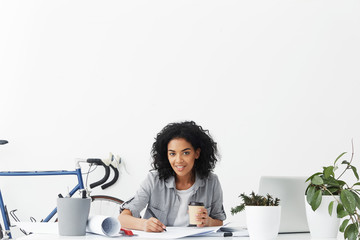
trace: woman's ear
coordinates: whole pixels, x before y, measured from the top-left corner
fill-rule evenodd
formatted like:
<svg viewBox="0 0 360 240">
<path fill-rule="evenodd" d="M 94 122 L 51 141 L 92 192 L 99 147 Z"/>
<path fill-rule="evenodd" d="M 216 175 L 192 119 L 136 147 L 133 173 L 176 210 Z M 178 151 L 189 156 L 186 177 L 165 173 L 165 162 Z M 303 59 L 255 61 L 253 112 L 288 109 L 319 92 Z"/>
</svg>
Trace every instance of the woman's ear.
<svg viewBox="0 0 360 240">
<path fill-rule="evenodd" d="M 195 155 L 195 159 L 198 159 L 200 156 L 201 149 L 199 147 L 197 150 L 196 148 Z"/>
</svg>

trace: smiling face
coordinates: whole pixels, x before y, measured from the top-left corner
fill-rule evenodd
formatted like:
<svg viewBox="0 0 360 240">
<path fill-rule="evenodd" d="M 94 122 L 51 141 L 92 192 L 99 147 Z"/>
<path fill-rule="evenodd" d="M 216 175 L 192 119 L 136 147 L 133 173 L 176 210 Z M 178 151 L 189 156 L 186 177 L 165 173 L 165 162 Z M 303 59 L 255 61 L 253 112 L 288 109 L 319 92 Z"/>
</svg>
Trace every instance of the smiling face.
<svg viewBox="0 0 360 240">
<path fill-rule="evenodd" d="M 182 138 L 176 138 L 171 140 L 168 144 L 168 153 L 167 151 L 169 161 L 172 168 L 175 172 L 177 178 L 188 179 L 192 179 L 192 171 L 195 161 L 200 155 L 200 150 L 199 148 L 195 150 L 191 144 L 186 140 Z"/>
</svg>

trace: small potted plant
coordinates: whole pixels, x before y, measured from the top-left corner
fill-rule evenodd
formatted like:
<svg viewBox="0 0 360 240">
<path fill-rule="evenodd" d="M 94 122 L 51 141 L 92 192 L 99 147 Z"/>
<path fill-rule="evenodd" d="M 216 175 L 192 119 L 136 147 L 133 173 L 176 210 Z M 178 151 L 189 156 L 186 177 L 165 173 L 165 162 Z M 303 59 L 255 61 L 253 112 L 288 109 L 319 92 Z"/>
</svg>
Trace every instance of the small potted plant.
<svg viewBox="0 0 360 240">
<path fill-rule="evenodd" d="M 322 238 L 327 237 L 337 237 L 338 230 L 344 234 L 344 239 L 355 240 L 359 240 L 360 238 L 359 232 L 360 216 L 360 189 L 358 188 L 360 184 L 359 177 L 356 167 L 352 165 L 354 154 L 353 145 L 350 161 L 344 160 L 341 163 L 339 168 L 338 164 L 346 152 L 341 153 L 335 160 L 333 165 L 324 167 L 322 172 L 318 172 L 312 175 L 306 180 L 309 184 L 305 192 L 306 208 L 306 212 L 311 235 L 314 237 Z M 342 177 L 348 171 L 352 172 L 352 174 L 356 179 L 355 183 L 351 184 L 344 181 Z M 338 176 L 335 175 L 336 170 L 341 170 Z M 339 220 L 344 218 L 341 224 Z"/>
<path fill-rule="evenodd" d="M 244 193 L 239 196 L 242 200 L 241 204 L 231 209 L 231 214 L 233 215 L 242 211 L 245 209 L 246 215 L 246 219 L 249 236 L 251 240 L 272 240 L 277 237 L 280 225 L 281 207 L 279 205 L 280 199 L 276 198 L 275 199 L 269 194 L 265 197 L 260 195 L 256 195 L 253 191 L 249 196 Z"/>
</svg>

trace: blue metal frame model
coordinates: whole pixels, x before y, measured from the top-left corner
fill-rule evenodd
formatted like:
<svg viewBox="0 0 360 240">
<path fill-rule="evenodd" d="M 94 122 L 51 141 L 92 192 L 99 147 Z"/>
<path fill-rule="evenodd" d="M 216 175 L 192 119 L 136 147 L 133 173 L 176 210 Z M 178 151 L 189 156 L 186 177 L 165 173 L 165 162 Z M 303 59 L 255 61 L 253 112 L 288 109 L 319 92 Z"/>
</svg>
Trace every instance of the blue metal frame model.
<svg viewBox="0 0 360 240">
<path fill-rule="evenodd" d="M 0 176 L 40 176 L 61 175 L 76 175 L 78 180 L 78 184 L 70 191 L 69 195 L 73 197 L 73 194 L 79 190 L 81 191 L 85 191 L 80 167 L 79 167 L 74 171 L 68 171 L 64 170 L 56 171 L 16 171 L 0 172 Z M 1 189 L 0 191 L 0 207 L 2 215 L 5 230 L 7 233 L 10 239 L 11 239 L 10 227 L 8 219 L 7 212 L 5 209 L 5 205 L 2 196 Z M 42 221 L 47 222 L 57 213 L 57 208 L 56 208 Z"/>
<path fill-rule="evenodd" d="M 120 161 L 120 159 L 115 159 L 113 155 L 111 154 L 109 159 L 103 160 L 96 158 L 91 158 L 84 160 L 77 160 L 76 165 L 75 171 L 60 170 L 48 171 L 10 171 L 0 172 L 0 176 L 37 176 L 72 175 L 76 175 L 78 183 L 69 193 L 69 197 L 73 196 L 77 191 L 81 192 L 83 197 L 86 197 L 87 192 L 84 186 L 80 164 L 80 162 L 85 162 L 89 164 L 93 164 L 103 166 L 105 169 L 105 173 L 104 177 L 100 180 L 91 184 L 90 183 L 90 188 L 96 187 L 106 182 L 110 175 L 110 166 L 114 171 L 114 178 L 109 182 L 101 186 L 102 190 L 112 185 L 117 181 L 119 176 L 119 172 L 116 166 L 114 166 L 116 161 Z M 6 235 L 2 236 L 1 228 L 0 231 L 0 239 L 12 239 L 10 228 L 10 222 L 7 211 L 6 206 L 3 200 L 2 194 L 0 188 L 0 207 Z M 57 208 L 53 208 L 55 209 L 42 221 L 47 223 L 57 212 Z M 0 140 L 0 146 L 9 142 L 4 140 Z"/>
</svg>

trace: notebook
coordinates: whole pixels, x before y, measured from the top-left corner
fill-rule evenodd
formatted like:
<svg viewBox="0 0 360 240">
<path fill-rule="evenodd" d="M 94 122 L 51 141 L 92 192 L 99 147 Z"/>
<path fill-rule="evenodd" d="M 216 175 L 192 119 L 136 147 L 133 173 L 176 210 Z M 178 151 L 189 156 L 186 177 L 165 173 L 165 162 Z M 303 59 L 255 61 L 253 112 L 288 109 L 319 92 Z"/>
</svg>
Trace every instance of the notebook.
<svg viewBox="0 0 360 240">
<path fill-rule="evenodd" d="M 259 194 L 264 196 L 268 193 L 274 197 L 280 198 L 281 213 L 280 228 L 279 233 L 288 233 L 309 232 L 309 230 L 306 218 L 305 207 L 305 200 L 304 196 L 307 185 L 307 183 L 305 183 L 306 177 L 291 177 L 269 176 L 262 176 L 260 180 L 259 189 Z"/>
</svg>

